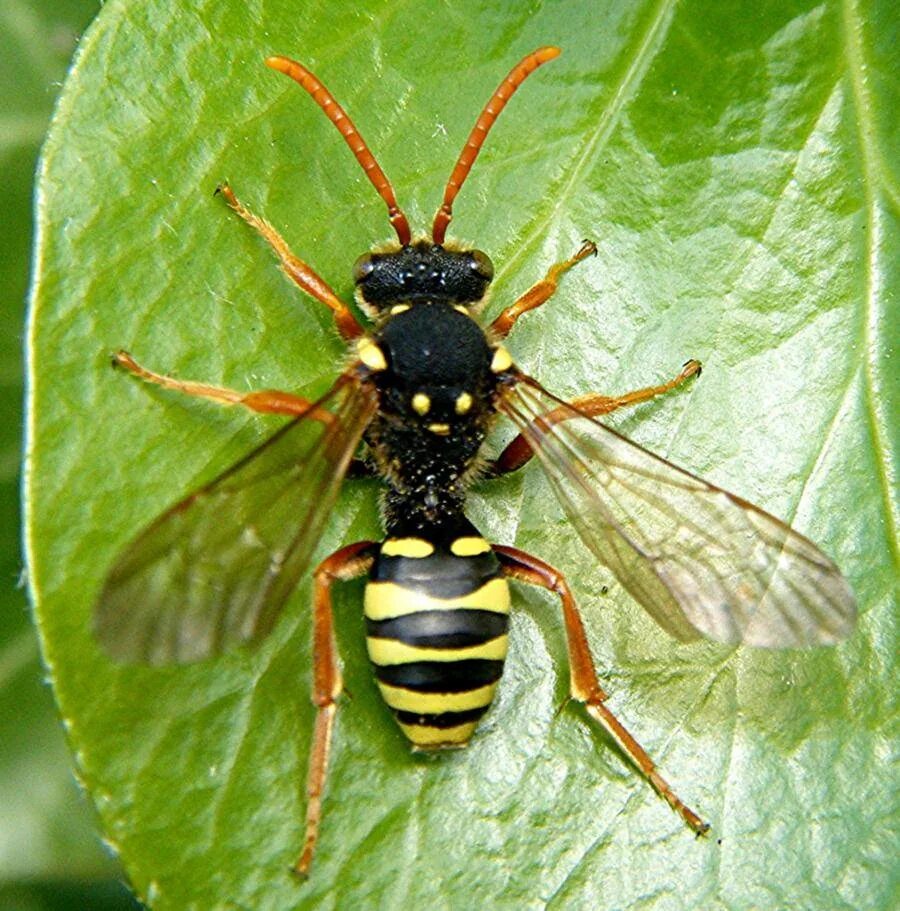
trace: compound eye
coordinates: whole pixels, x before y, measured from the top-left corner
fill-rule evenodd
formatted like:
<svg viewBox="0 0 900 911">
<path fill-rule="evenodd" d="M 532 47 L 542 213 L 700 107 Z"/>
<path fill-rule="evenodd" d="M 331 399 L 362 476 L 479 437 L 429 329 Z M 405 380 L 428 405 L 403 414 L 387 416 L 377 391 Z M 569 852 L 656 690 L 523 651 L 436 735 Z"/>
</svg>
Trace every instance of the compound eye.
<svg viewBox="0 0 900 911">
<path fill-rule="evenodd" d="M 489 283 L 494 275 L 494 268 L 491 260 L 485 253 L 479 250 L 474 250 L 471 254 L 471 265 L 473 270 L 482 278 Z"/>
<path fill-rule="evenodd" d="M 369 252 L 362 255 L 355 261 L 352 272 L 354 283 L 358 285 L 365 281 L 374 270 L 375 266 L 373 257 Z"/>
</svg>

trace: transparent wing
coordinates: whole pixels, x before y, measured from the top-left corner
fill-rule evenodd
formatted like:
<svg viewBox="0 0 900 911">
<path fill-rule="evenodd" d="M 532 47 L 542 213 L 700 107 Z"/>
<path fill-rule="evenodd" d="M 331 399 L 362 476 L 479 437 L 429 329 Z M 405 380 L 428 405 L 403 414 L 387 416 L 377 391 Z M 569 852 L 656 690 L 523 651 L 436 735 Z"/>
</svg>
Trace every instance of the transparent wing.
<svg viewBox="0 0 900 911">
<path fill-rule="evenodd" d="M 504 396 L 499 407 L 518 427 L 540 461 L 567 514 L 585 544 L 663 628 L 678 639 L 688 641 L 701 634 L 719 642 L 775 647 L 793 647 L 835 643 L 851 633 L 857 613 L 853 593 L 833 562 L 809 540 L 755 506 L 664 461 L 543 390 L 534 380 L 523 376 Z"/>
<path fill-rule="evenodd" d="M 195 662 L 265 635 L 308 564 L 358 442 L 376 407 L 376 393 L 369 385 L 346 373 L 306 414 L 291 421 L 244 458 L 161 515 L 123 551 L 107 577 L 94 616 L 95 636 L 114 660 L 154 664 Z"/>
</svg>

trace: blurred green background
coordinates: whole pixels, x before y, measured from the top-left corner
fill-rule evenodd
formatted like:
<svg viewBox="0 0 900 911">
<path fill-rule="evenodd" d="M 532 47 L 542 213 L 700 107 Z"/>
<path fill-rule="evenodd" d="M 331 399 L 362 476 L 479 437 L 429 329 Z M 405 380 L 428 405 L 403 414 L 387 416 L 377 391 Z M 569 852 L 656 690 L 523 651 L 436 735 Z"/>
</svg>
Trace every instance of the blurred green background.
<svg viewBox="0 0 900 911">
<path fill-rule="evenodd" d="M 32 191 L 34 170 L 51 112 L 79 38 L 99 8 L 98 0 L 4 0 L 0 7 L 0 192 L 3 214 L 0 220 L 0 293 L 4 328 L 0 335 L 0 392 L 3 420 L 0 424 L 0 705 L 0 911 L 43 911 L 47 909 L 131 909 L 137 906 L 124 887 L 117 866 L 102 846 L 88 801 L 79 793 L 51 693 L 46 685 L 22 587 L 19 536 L 19 464 L 22 418 L 22 330 L 32 237 Z"/>
</svg>

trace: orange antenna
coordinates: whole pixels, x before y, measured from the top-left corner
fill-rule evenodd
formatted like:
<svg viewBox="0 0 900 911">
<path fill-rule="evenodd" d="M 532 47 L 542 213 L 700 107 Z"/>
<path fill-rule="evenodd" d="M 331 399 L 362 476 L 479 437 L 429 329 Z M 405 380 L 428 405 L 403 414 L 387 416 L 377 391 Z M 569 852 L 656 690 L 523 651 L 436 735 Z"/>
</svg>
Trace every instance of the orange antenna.
<svg viewBox="0 0 900 911">
<path fill-rule="evenodd" d="M 442 244 L 449 224 L 452 218 L 452 205 L 461 187 L 468 175 L 493 124 L 511 97 L 526 78 L 540 66 L 561 54 L 559 47 L 549 46 L 540 48 L 525 56 L 509 73 L 496 90 L 479 116 L 462 150 L 446 186 L 442 203 L 436 214 L 432 229 L 432 236 L 434 244 Z"/>
<path fill-rule="evenodd" d="M 271 56 L 265 62 L 267 66 L 287 75 L 306 90 L 340 132 L 369 179 L 388 207 L 389 219 L 402 245 L 409 244 L 411 237 L 409 223 L 404 213 L 399 207 L 392 186 L 363 139 L 346 113 L 330 93 L 312 73 L 298 62 L 281 56 Z"/>
</svg>

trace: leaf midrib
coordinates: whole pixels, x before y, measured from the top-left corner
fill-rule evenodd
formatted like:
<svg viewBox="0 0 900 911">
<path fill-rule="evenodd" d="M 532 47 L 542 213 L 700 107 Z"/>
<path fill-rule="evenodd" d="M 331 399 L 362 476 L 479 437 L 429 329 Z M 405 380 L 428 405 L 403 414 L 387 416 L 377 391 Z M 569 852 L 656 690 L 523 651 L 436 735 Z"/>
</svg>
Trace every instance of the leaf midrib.
<svg viewBox="0 0 900 911">
<path fill-rule="evenodd" d="M 873 104 L 866 85 L 861 42 L 862 21 L 854 0 L 843 0 L 844 48 L 854 105 L 858 141 L 862 165 L 866 207 L 865 232 L 865 299 L 866 317 L 863 322 L 862 353 L 865 380 L 866 412 L 875 455 L 879 485 L 884 504 L 888 548 L 892 556 L 895 572 L 900 566 L 900 544 L 898 534 L 900 508 L 892 496 L 891 470 L 894 460 L 890 442 L 883 430 L 887 423 L 879 413 L 877 367 L 874 359 L 877 348 L 879 313 L 878 252 L 883 229 L 876 188 L 885 189 L 890 200 L 897 206 L 897 193 L 890 184 L 877 141 L 877 131 L 872 119 Z"/>
</svg>

